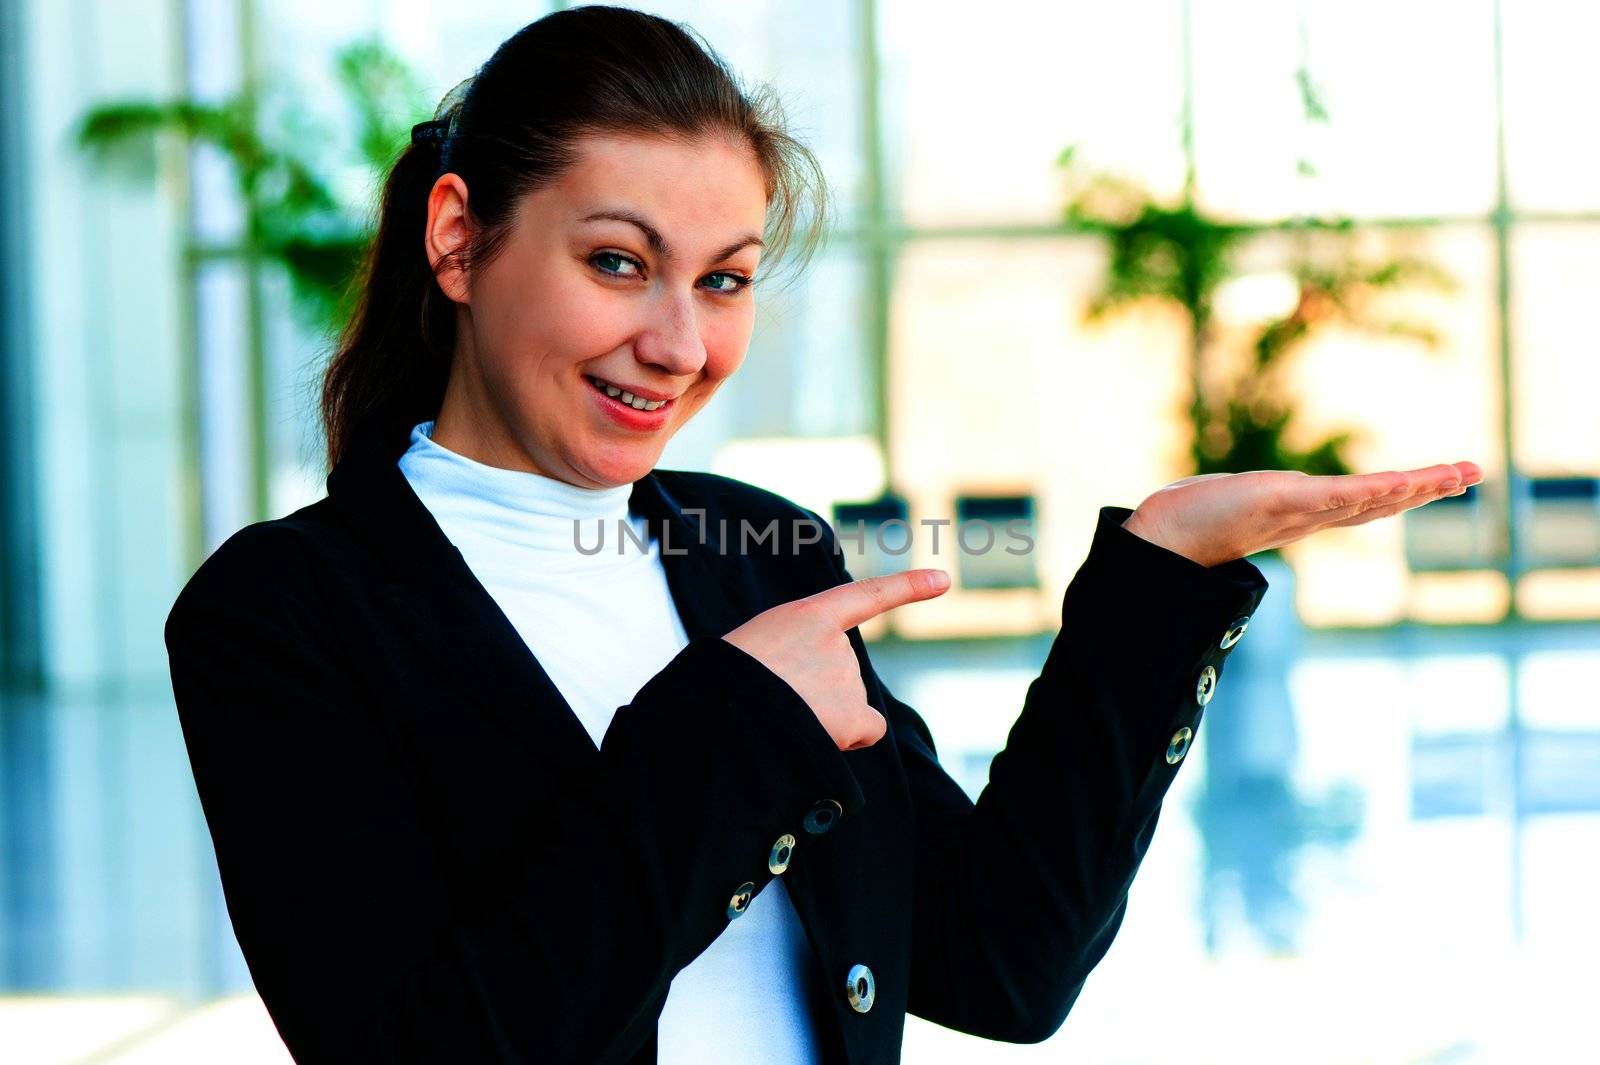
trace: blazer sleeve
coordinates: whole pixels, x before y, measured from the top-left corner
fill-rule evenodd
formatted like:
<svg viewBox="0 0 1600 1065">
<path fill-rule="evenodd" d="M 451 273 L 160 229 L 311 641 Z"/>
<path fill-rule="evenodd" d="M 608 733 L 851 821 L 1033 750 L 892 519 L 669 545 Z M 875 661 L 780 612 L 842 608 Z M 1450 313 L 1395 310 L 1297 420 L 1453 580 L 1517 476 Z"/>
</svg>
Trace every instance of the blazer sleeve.
<svg viewBox="0 0 1600 1065">
<path fill-rule="evenodd" d="M 1226 655 L 1220 639 L 1235 623 L 1254 613 L 1268 586 L 1259 569 L 1242 558 L 1208 568 L 1124 529 L 1131 508 L 1101 507 L 1089 554 L 1065 590 L 1058 633 L 975 803 L 939 765 L 933 735 L 918 713 L 892 695 L 874 672 L 858 629 L 850 631 L 870 692 L 877 687 L 907 775 L 915 813 L 913 942 L 908 1011 L 944 1026 L 992 1040 L 1040 1043 L 1059 1029 L 1091 970 L 1106 953 L 1123 920 L 1130 884 L 1149 846 L 1164 795 L 1182 764 L 1180 730 L 1197 731 L 1203 712 L 1196 690 L 1206 666 L 1221 676 Z M 851 580 L 838 550 L 833 551 L 835 579 Z M 999 712 L 1000 708 L 972 707 L 971 713 Z"/>
<path fill-rule="evenodd" d="M 164 630 L 177 709 L 235 932 L 259 992 L 292 1055 L 301 1063 L 627 1061 L 650 1036 L 673 975 L 708 946 L 729 922 L 729 901 L 743 882 L 765 883 L 771 846 L 820 800 L 835 800 L 839 820 L 855 815 L 865 800 L 843 757 L 800 695 L 758 661 L 722 638 L 697 637 L 620 709 L 604 737 L 593 791 L 571 799 L 583 825 L 545 838 L 507 842 L 524 850 L 497 900 L 453 898 L 412 769 L 378 723 L 382 708 L 339 653 L 339 635 L 278 535 L 254 525 L 215 552 L 178 597 Z"/>
</svg>

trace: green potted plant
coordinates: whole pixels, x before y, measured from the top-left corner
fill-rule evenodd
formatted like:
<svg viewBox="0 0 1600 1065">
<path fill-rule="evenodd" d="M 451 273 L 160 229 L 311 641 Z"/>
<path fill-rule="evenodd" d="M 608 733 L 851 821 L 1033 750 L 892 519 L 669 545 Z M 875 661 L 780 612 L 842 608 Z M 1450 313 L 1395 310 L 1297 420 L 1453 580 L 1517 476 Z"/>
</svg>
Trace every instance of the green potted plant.
<svg viewBox="0 0 1600 1065">
<path fill-rule="evenodd" d="M 1196 202 L 1192 172 L 1177 202 L 1163 202 L 1129 180 L 1087 170 L 1070 147 L 1057 159 L 1068 183 L 1064 217 L 1069 228 L 1101 237 L 1110 251 L 1103 283 L 1084 314 L 1098 320 L 1150 301 L 1179 307 L 1186 319 L 1190 376 L 1188 475 L 1282 469 L 1323 476 L 1353 472 L 1346 451 L 1360 430 L 1342 427 L 1300 448 L 1289 444 L 1299 404 L 1285 373 L 1294 356 L 1318 331 L 1336 325 L 1382 335 L 1409 337 L 1432 349 L 1440 339 L 1427 323 L 1388 313 L 1385 294 L 1409 288 L 1450 289 L 1450 276 L 1424 258 L 1401 253 L 1373 259 L 1358 250 L 1362 229 L 1350 219 L 1302 217 L 1258 225 L 1212 215 Z M 1227 708 L 1207 723 L 1206 789 L 1193 810 L 1206 844 L 1200 907 L 1208 950 L 1218 950 L 1224 929 L 1222 895 L 1233 890 L 1253 932 L 1275 954 L 1293 953 L 1301 908 L 1293 892 L 1292 855 L 1309 842 L 1343 843 L 1354 837 L 1363 816 L 1359 791 L 1338 787 L 1324 797 L 1304 797 L 1289 775 L 1298 748 L 1288 671 L 1304 630 L 1294 607 L 1295 574 L 1277 550 L 1251 555 L 1275 589 L 1252 618 L 1249 634 L 1229 658 Z M 1278 269 L 1291 295 L 1275 311 L 1245 324 L 1218 322 L 1218 293 L 1241 276 L 1240 252 L 1247 243 L 1270 232 L 1287 236 Z M 1303 65 L 1296 78 L 1307 123 L 1326 123 L 1327 113 Z M 1316 175 L 1309 161 L 1300 159 L 1298 176 Z"/>
<path fill-rule="evenodd" d="M 281 268 L 288 277 L 295 307 L 303 323 L 327 335 L 338 331 L 349 314 L 350 282 L 372 237 L 364 198 L 410 137 L 410 125 L 430 116 L 418 78 L 402 60 L 376 40 L 363 40 L 340 49 L 335 66 L 353 136 L 342 136 L 303 106 L 303 94 L 291 84 L 269 110 L 253 91 L 246 90 L 219 102 L 127 100 L 98 105 L 83 116 L 77 127 L 77 144 L 102 167 L 153 179 L 153 143 L 159 135 L 177 135 L 190 144 L 206 144 L 220 151 L 230 163 L 245 215 L 238 247 L 193 249 L 198 255 L 235 255 Z"/>
<path fill-rule="evenodd" d="M 1319 475 L 1351 473 L 1346 449 L 1360 431 L 1351 427 L 1335 431 L 1307 447 L 1295 448 L 1287 440 L 1297 415 L 1297 399 L 1284 379 L 1293 355 L 1321 330 L 1333 324 L 1387 336 L 1407 336 L 1427 347 L 1437 347 L 1439 337 L 1428 323 L 1386 313 L 1385 294 L 1406 288 L 1451 289 L 1450 275 L 1427 259 L 1404 253 L 1373 259 L 1357 250 L 1365 231 L 1350 219 L 1301 217 L 1260 225 L 1214 216 L 1196 202 L 1192 177 L 1176 202 L 1162 202 L 1134 182 L 1082 167 L 1075 147 L 1067 147 L 1056 160 L 1068 187 L 1063 216 L 1069 228 L 1103 238 L 1110 253 L 1102 288 L 1086 309 L 1088 319 L 1101 319 L 1148 300 L 1178 306 L 1187 319 L 1191 384 L 1189 474 L 1227 473 L 1281 468 Z M 1219 329 L 1216 312 L 1218 290 L 1241 277 L 1238 259 L 1242 245 L 1267 233 L 1287 233 L 1289 251 L 1280 269 L 1293 283 L 1294 298 L 1279 312 L 1246 328 Z M 1307 123 L 1326 123 L 1328 114 L 1303 66 L 1296 79 Z M 1316 176 L 1310 161 L 1300 159 L 1296 171 L 1302 179 Z"/>
<path fill-rule="evenodd" d="M 1285 438 L 1296 417 L 1297 400 L 1285 382 L 1285 370 L 1294 354 L 1322 328 L 1337 324 L 1387 336 L 1403 335 L 1431 347 L 1439 341 L 1429 324 L 1384 314 L 1382 295 L 1405 287 L 1449 288 L 1449 275 L 1425 259 L 1402 254 L 1373 261 L 1356 253 L 1357 226 L 1348 219 L 1301 219 L 1277 225 L 1250 225 L 1210 216 L 1187 194 L 1176 204 L 1163 204 L 1127 182 L 1102 175 L 1090 175 L 1065 208 L 1069 226 L 1104 238 L 1111 253 L 1102 288 L 1085 310 L 1089 319 L 1101 319 L 1150 300 L 1178 305 L 1187 319 L 1193 395 L 1190 408 L 1189 474 L 1289 468 L 1311 474 L 1342 474 L 1352 472 L 1345 450 L 1359 431 L 1343 428 L 1304 448 L 1292 447 Z M 1215 313 L 1218 290 L 1242 275 L 1234 260 L 1241 245 L 1254 236 L 1291 229 L 1295 251 L 1281 269 L 1294 281 L 1295 297 L 1287 309 L 1249 329 L 1218 330 Z M 1228 348 L 1246 331 L 1249 357 L 1242 360 Z M 1244 366 L 1223 374 L 1210 371 L 1212 362 Z M 1075 165 L 1070 148 L 1060 157 L 1063 168 Z"/>
</svg>

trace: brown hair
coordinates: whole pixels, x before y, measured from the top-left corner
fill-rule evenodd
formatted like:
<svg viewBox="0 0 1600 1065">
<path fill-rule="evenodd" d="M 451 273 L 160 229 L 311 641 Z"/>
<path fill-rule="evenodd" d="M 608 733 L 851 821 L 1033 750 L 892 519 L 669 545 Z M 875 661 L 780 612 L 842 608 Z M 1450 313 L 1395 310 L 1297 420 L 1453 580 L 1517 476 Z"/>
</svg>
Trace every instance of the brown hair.
<svg viewBox="0 0 1600 1065">
<path fill-rule="evenodd" d="M 456 172 L 469 188 L 474 237 L 455 256 L 462 269 L 491 260 L 504 245 L 519 197 L 557 179 L 576 159 L 576 139 L 593 132 L 643 133 L 687 138 L 723 130 L 747 140 L 767 178 L 766 259 L 779 259 L 789 247 L 803 207 L 811 211 L 797 264 L 803 268 L 822 237 L 828 195 L 820 167 L 811 151 L 786 131 L 782 106 L 768 85 L 747 91 L 721 57 L 690 27 L 619 6 L 587 6 L 557 11 L 526 26 L 502 43 L 475 75 L 447 93 L 434 115 L 449 128 L 442 143 L 409 143 L 393 163 L 382 188 L 376 231 L 354 284 L 354 309 L 323 376 L 321 410 L 329 467 L 336 466 L 360 427 L 389 442 L 405 439 L 412 425 L 436 416 L 442 402 L 455 343 L 455 306 L 438 285 L 423 246 L 429 192 L 441 173 Z"/>
</svg>

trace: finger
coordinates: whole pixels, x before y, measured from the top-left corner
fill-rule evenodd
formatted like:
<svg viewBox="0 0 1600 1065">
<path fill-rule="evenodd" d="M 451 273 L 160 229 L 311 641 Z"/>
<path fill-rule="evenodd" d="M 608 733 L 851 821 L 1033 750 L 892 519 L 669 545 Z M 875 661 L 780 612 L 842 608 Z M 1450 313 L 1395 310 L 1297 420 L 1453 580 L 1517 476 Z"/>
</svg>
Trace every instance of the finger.
<svg viewBox="0 0 1600 1065">
<path fill-rule="evenodd" d="M 830 588 L 806 597 L 827 611 L 841 630 L 847 630 L 897 606 L 932 598 L 945 592 L 950 587 L 950 577 L 945 571 L 934 568 L 920 568 L 893 574 L 864 578 Z"/>
<path fill-rule="evenodd" d="M 1443 495 L 1458 493 L 1483 480 L 1483 471 L 1475 463 L 1462 462 L 1451 464 L 1442 464 L 1399 473 L 1408 480 L 1405 487 L 1392 489 L 1389 493 L 1376 497 L 1357 498 L 1340 506 L 1309 514 L 1313 527 L 1336 527 L 1338 523 L 1351 524 L 1344 519 L 1370 513 L 1380 517 L 1428 502 Z"/>
<path fill-rule="evenodd" d="M 1458 485 L 1475 484 L 1482 480 L 1482 471 L 1473 462 L 1445 463 L 1404 471 L 1383 471 L 1375 473 L 1311 477 L 1300 482 L 1294 490 L 1301 512 L 1315 518 L 1320 524 L 1328 518 L 1341 519 L 1439 490 L 1447 491 Z"/>
<path fill-rule="evenodd" d="M 1308 476 L 1291 481 L 1284 502 L 1290 512 L 1312 516 L 1371 506 L 1380 500 L 1398 498 L 1412 489 L 1412 482 L 1408 474 L 1398 471 L 1384 471 L 1375 473 L 1359 474 Z"/>
<path fill-rule="evenodd" d="M 1458 486 L 1469 486 L 1483 481 L 1483 471 L 1477 464 L 1469 461 L 1453 463 L 1442 463 L 1406 472 L 1412 492 L 1440 489 L 1446 491 Z"/>
<path fill-rule="evenodd" d="M 1317 528 L 1332 526 L 1347 519 L 1377 512 L 1393 513 L 1395 507 L 1403 507 L 1412 501 L 1425 502 L 1437 497 L 1438 489 L 1424 486 L 1420 483 L 1395 487 L 1380 496 L 1359 498 L 1341 505 L 1307 515 L 1312 527 Z"/>
<path fill-rule="evenodd" d="M 1458 486 L 1448 490 L 1438 487 L 1413 494 L 1398 501 L 1344 516 L 1336 520 L 1319 522 L 1317 528 L 1335 528 L 1362 524 L 1418 508 L 1445 496 L 1459 495 L 1465 491 L 1465 487 Z"/>
<path fill-rule="evenodd" d="M 883 739 L 887 731 L 886 719 L 880 711 L 868 704 L 866 709 L 873 719 L 873 724 L 870 729 L 866 729 L 848 749 L 852 750 L 871 746 Z"/>
</svg>

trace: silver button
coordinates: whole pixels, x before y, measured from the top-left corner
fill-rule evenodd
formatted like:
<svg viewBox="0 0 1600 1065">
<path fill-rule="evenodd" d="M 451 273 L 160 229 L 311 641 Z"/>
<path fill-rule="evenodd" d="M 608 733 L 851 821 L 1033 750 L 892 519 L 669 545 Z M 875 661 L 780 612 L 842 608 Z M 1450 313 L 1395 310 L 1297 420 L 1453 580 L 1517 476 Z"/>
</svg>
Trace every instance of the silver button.
<svg viewBox="0 0 1600 1065">
<path fill-rule="evenodd" d="M 842 805 L 833 799 L 825 799 L 814 804 L 806 814 L 803 821 L 803 828 L 810 834 L 820 834 L 829 830 L 842 813 Z"/>
<path fill-rule="evenodd" d="M 730 900 L 727 910 L 727 915 L 730 920 L 742 915 L 746 910 L 755 892 L 755 883 L 747 881 L 739 886 Z"/>
<path fill-rule="evenodd" d="M 1200 674 L 1196 690 L 1196 702 L 1201 706 L 1205 706 L 1211 699 L 1216 687 L 1217 675 L 1215 667 L 1208 665 L 1203 668 Z"/>
<path fill-rule="evenodd" d="M 1237 643 L 1247 630 L 1250 620 L 1249 616 L 1244 616 L 1232 622 L 1220 641 L 1219 646 L 1222 650 L 1227 650 Z"/>
<path fill-rule="evenodd" d="M 1182 760 L 1190 746 L 1193 735 L 1192 730 L 1188 727 L 1181 727 L 1171 738 L 1166 753 L 1166 761 L 1170 764 L 1176 764 Z"/>
<path fill-rule="evenodd" d="M 782 874 L 788 866 L 796 841 L 795 836 L 786 832 L 776 840 L 769 855 L 768 866 L 769 871 L 775 874 Z"/>
<path fill-rule="evenodd" d="M 847 997 L 852 1009 L 859 1013 L 866 1013 L 872 1006 L 875 996 L 875 980 L 869 967 L 863 964 L 855 964 L 849 970 L 847 976 Z"/>
</svg>

